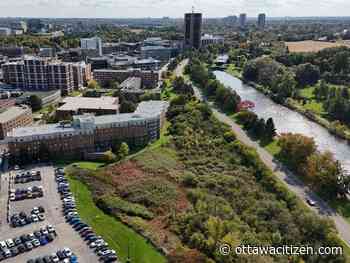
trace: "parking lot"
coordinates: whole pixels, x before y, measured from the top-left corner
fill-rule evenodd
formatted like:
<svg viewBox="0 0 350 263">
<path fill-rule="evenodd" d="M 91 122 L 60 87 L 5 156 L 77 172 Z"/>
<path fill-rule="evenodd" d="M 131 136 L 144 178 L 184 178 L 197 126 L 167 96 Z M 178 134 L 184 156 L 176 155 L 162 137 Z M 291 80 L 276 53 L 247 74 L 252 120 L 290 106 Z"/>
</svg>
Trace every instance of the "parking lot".
<svg viewBox="0 0 350 263">
<path fill-rule="evenodd" d="M 9 263 L 26 262 L 30 259 L 51 254 L 66 247 L 70 248 L 74 254 L 78 257 L 78 262 L 94 263 L 99 262 L 98 258 L 78 234 L 66 221 L 62 213 L 62 202 L 57 191 L 57 185 L 55 181 L 54 171 L 54 167 L 50 166 L 39 166 L 37 167 L 29 167 L 19 172 L 25 172 L 33 170 L 37 170 L 41 172 L 42 180 L 20 184 L 16 184 L 9 178 L 14 178 L 15 174 L 20 171 L 12 171 L 1 176 L 0 207 L 0 240 L 12 239 L 20 236 L 24 234 L 28 234 L 41 228 L 42 226 L 51 225 L 56 229 L 57 237 L 54 241 L 44 246 L 39 247 L 4 261 Z M 15 213 L 25 212 L 27 214 L 31 214 L 32 207 L 38 207 L 41 206 L 45 209 L 45 220 L 20 227 L 13 228 L 7 221 L 8 215 L 12 215 Z M 18 201 L 10 201 L 8 210 L 9 189 L 24 188 L 32 187 L 35 186 L 43 186 L 43 197 Z"/>
</svg>

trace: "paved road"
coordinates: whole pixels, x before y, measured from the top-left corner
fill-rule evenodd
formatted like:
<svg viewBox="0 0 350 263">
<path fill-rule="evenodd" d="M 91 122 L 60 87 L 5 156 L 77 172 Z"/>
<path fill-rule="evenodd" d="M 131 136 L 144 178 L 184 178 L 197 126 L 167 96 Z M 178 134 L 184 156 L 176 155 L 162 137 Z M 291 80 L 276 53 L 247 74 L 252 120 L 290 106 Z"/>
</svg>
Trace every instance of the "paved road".
<svg viewBox="0 0 350 263">
<path fill-rule="evenodd" d="M 248 137 L 244 130 L 225 114 L 220 112 L 209 102 L 215 116 L 222 122 L 230 126 L 235 133 L 238 140 L 248 146 L 255 148 L 261 159 L 267 167 L 269 167 L 285 184 L 285 185 L 307 204 L 307 198 L 311 198 L 316 202 L 316 206 L 311 208 L 321 216 L 325 216 L 333 220 L 341 238 L 350 246 L 350 224 L 324 201 L 307 187 L 306 187 L 304 183 L 300 180 L 284 166 L 279 162 L 273 158 L 273 156 L 269 153 L 256 142 L 255 142 Z M 175 71 L 176 76 L 182 76 L 184 68 L 189 60 L 185 60 L 179 65 Z M 194 87 L 195 96 L 201 101 L 205 101 L 205 99 L 198 88 Z"/>
</svg>

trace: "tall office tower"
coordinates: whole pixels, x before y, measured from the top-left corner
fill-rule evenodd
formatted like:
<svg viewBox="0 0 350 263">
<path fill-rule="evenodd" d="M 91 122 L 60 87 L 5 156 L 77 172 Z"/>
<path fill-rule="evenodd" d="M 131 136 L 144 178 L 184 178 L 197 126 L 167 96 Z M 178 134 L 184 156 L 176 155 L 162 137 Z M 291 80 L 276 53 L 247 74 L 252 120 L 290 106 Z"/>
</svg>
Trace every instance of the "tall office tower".
<svg viewBox="0 0 350 263">
<path fill-rule="evenodd" d="M 101 38 L 97 37 L 92 37 L 94 38 L 83 38 L 79 41 L 81 41 L 81 48 L 84 49 L 88 49 L 97 50 L 100 57 L 101 55 L 102 57 L 102 42 Z"/>
<path fill-rule="evenodd" d="M 240 14 L 239 19 L 239 27 L 241 28 L 245 28 L 246 26 L 247 15 L 245 13 L 241 13 L 243 14 Z"/>
<path fill-rule="evenodd" d="M 266 14 L 262 13 L 258 15 L 258 23 L 257 25 L 259 29 L 263 30 L 265 28 L 266 22 Z"/>
<path fill-rule="evenodd" d="M 200 13 L 188 13 L 186 14 L 185 15 L 185 47 L 188 48 L 192 48 L 199 49 L 201 46 L 201 39 L 202 19 L 202 14 Z"/>
</svg>

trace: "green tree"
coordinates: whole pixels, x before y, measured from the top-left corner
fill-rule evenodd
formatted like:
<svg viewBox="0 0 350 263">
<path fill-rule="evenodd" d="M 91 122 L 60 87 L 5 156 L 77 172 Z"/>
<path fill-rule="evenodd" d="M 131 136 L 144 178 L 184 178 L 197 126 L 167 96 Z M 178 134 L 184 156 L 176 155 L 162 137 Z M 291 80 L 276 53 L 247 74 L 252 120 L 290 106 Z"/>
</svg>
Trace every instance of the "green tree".
<svg viewBox="0 0 350 263">
<path fill-rule="evenodd" d="M 98 83 L 94 80 L 90 80 L 88 83 L 88 89 L 99 89 L 100 87 Z"/>
<path fill-rule="evenodd" d="M 122 102 L 120 106 L 120 113 L 131 113 L 135 111 L 136 109 L 136 104 L 131 101 L 128 101 L 126 100 Z"/>
<path fill-rule="evenodd" d="M 273 119 L 271 118 L 269 118 L 266 122 L 265 131 L 266 137 L 271 140 L 275 137 L 277 133 L 276 134 L 276 130 Z"/>
<path fill-rule="evenodd" d="M 125 158 L 127 155 L 128 157 L 129 151 L 129 147 L 127 143 L 123 142 L 123 144 L 122 142 L 118 151 L 118 156 L 119 160 L 121 160 Z"/>
<path fill-rule="evenodd" d="M 310 63 L 305 63 L 307 64 L 302 64 L 297 66 L 296 71 L 296 79 L 300 87 L 304 87 L 308 85 L 313 85 L 317 83 L 320 78 L 320 71 L 318 67 Z"/>
<path fill-rule="evenodd" d="M 283 159 L 288 163 L 291 168 L 299 172 L 303 171 L 306 162 L 308 157 L 315 153 L 317 149 L 316 144 L 313 138 L 307 137 L 301 134 L 286 133 L 281 135 L 279 139 L 278 144 L 281 148 L 281 152 L 280 154 Z"/>
<path fill-rule="evenodd" d="M 28 99 L 28 103 L 31 107 L 33 111 L 37 111 L 41 109 L 42 109 L 42 101 L 40 97 L 36 95 L 31 95 Z"/>
</svg>

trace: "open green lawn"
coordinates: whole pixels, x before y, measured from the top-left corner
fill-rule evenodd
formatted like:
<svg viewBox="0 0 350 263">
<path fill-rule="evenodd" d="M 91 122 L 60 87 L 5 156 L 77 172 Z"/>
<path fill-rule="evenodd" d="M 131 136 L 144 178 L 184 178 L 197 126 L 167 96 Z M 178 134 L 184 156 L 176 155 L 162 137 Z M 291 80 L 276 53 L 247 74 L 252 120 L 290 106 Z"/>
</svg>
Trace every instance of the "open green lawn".
<svg viewBox="0 0 350 263">
<path fill-rule="evenodd" d="M 304 108 L 313 112 L 319 115 L 321 115 L 325 114 L 325 111 L 322 103 L 320 102 L 314 101 L 316 100 L 312 100 L 308 102 L 304 105 L 303 106 Z"/>
<path fill-rule="evenodd" d="M 91 170 L 96 170 L 101 167 L 105 165 L 105 163 L 101 162 L 77 162 L 72 165 L 75 165 L 79 167 L 79 168 Z"/>
<path fill-rule="evenodd" d="M 300 96 L 301 96 L 307 99 L 311 99 L 314 98 L 314 92 L 315 88 L 313 85 L 312 87 L 308 87 L 300 90 Z"/>
<path fill-rule="evenodd" d="M 278 140 L 275 140 L 270 143 L 264 146 L 264 147 L 271 155 L 275 156 L 279 154 L 281 150 L 280 146 L 278 144 Z"/>
<path fill-rule="evenodd" d="M 240 79 L 242 72 L 241 74 L 242 70 L 239 68 L 235 67 L 235 65 L 231 64 L 230 64 L 227 69 L 226 72 L 236 77 L 239 77 Z"/>
<path fill-rule="evenodd" d="M 116 250 L 119 257 L 122 262 L 126 262 L 128 255 L 128 243 L 129 247 L 131 262 L 136 263 L 161 263 L 166 262 L 165 257 L 161 254 L 149 243 L 146 240 L 131 229 L 116 219 L 103 213 L 100 209 L 95 206 L 91 194 L 86 185 L 75 179 L 69 178 L 71 189 L 77 201 L 78 210 L 81 217 L 84 221 L 90 225 L 97 234 L 102 236 L 114 250 Z"/>
</svg>

